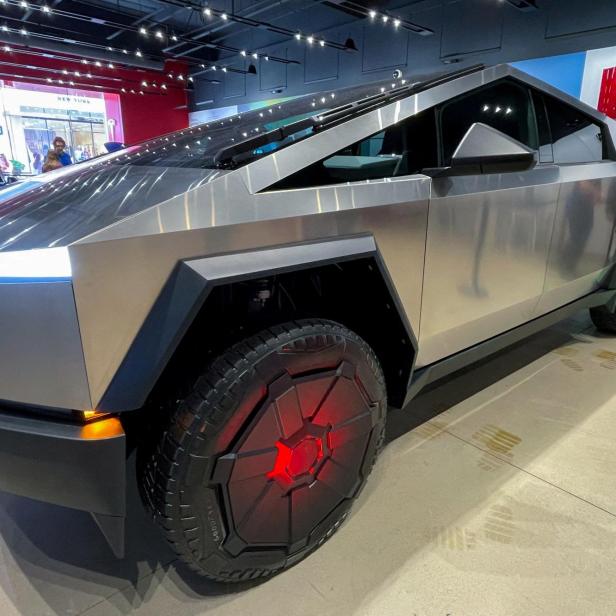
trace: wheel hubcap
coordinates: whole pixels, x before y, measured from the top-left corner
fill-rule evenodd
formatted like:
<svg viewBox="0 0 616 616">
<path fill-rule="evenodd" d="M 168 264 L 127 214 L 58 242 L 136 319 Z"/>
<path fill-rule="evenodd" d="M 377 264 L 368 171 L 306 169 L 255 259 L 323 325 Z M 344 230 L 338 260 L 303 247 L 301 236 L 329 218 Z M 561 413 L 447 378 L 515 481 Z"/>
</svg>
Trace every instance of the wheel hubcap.
<svg viewBox="0 0 616 616">
<path fill-rule="evenodd" d="M 253 418 L 232 450 L 218 459 L 213 478 L 222 488 L 226 505 L 228 533 L 223 547 L 231 554 L 238 554 L 250 547 L 282 547 L 291 553 L 322 535 L 323 528 L 330 527 L 329 516 L 340 507 L 345 507 L 356 494 L 366 471 L 364 461 L 372 458 L 366 451 L 375 446 L 373 437 L 374 427 L 381 419 L 382 406 L 366 384 L 361 381 L 353 364 L 344 361 L 335 369 L 294 378 L 286 374 L 268 385 L 266 399 L 260 401 L 253 413 Z"/>
</svg>

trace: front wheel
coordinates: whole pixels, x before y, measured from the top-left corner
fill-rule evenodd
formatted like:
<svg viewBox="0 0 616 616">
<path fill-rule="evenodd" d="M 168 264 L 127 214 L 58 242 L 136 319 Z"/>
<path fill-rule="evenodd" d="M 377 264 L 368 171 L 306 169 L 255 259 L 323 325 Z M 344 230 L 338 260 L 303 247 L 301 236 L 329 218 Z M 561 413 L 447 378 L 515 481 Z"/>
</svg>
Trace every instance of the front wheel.
<svg viewBox="0 0 616 616">
<path fill-rule="evenodd" d="M 359 336 L 339 324 L 321 320 L 304 320 L 270 328 L 230 348 L 198 379 L 189 395 L 178 405 L 155 453 L 146 460 L 141 479 L 142 492 L 172 545 L 183 560 L 201 574 L 220 581 L 239 581 L 266 577 L 299 562 L 336 532 L 366 481 L 383 441 L 386 411 L 386 393 L 383 375 L 373 351 Z"/>
</svg>

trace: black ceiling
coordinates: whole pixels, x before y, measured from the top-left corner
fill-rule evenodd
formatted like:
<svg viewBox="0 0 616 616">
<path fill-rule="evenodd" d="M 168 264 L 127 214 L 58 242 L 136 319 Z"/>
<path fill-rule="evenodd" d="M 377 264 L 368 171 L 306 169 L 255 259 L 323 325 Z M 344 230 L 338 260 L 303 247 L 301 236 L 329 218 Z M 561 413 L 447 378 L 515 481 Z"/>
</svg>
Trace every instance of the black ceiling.
<svg viewBox="0 0 616 616">
<path fill-rule="evenodd" d="M 2 38 L 7 42 L 69 52 L 90 57 L 136 65 L 145 65 L 171 58 L 178 58 L 197 68 L 204 62 L 234 63 L 243 50 L 268 56 L 268 49 L 286 40 L 292 40 L 296 31 L 315 36 L 314 44 L 342 49 L 355 42 L 327 37 L 327 31 L 361 19 L 370 19 L 369 10 L 376 10 L 394 20 L 419 1 L 398 3 L 385 0 L 216 0 L 211 2 L 170 0 L 50 0 L 41 1 L 5 0 L 0 7 L 0 23 L 3 29 Z M 402 20 L 399 27 L 420 34 L 432 34 L 419 24 Z M 272 55 L 270 60 L 283 62 L 287 60 Z"/>
</svg>

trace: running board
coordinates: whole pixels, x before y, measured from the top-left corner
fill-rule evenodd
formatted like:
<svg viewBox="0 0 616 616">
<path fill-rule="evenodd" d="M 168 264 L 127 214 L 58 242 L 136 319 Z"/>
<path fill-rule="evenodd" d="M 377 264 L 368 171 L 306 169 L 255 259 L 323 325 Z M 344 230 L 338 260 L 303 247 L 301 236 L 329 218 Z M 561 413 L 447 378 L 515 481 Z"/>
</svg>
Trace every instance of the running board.
<svg viewBox="0 0 616 616">
<path fill-rule="evenodd" d="M 584 309 L 605 305 L 609 305 L 616 300 L 616 290 L 604 290 L 593 293 L 522 325 L 458 353 L 438 362 L 417 370 L 413 372 L 403 407 L 407 405 L 420 391 L 428 385 L 438 380 L 502 350 L 555 324 L 567 318 Z"/>
</svg>

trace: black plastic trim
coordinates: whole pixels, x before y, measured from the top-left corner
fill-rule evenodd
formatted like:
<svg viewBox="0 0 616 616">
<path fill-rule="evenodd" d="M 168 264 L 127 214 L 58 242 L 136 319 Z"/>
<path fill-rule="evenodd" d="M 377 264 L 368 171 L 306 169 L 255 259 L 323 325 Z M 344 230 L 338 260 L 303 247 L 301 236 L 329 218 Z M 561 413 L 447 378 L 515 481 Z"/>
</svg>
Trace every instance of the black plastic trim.
<svg viewBox="0 0 616 616">
<path fill-rule="evenodd" d="M 123 412 L 141 408 L 189 327 L 215 287 L 239 281 L 253 280 L 276 274 L 306 270 L 334 263 L 340 263 L 369 257 L 373 258 L 389 292 L 395 313 L 399 316 L 408 338 L 409 350 L 414 359 L 417 355 L 417 339 L 407 317 L 377 247 L 369 250 L 359 250 L 351 254 L 327 256 L 324 251 L 322 258 L 304 262 L 291 266 L 267 267 L 246 273 L 240 273 L 209 280 L 195 271 L 189 264 L 200 258 L 180 262 L 170 277 L 104 395 L 97 407 L 100 411 Z M 401 367 L 401 386 L 399 394 L 390 398 L 390 404 L 400 408 L 412 370 L 412 360 L 407 367 Z M 313 245 L 327 246 L 330 240 L 305 243 L 306 246 Z M 370 236 L 356 236 L 348 239 L 364 239 Z M 281 247 L 288 248 L 301 246 L 297 244 Z M 346 238 L 337 238 L 333 243 Z"/>
<path fill-rule="evenodd" d="M 0 489 L 21 496 L 102 515 L 123 518 L 126 513 L 126 448 L 125 435 L 116 418 L 103 419 L 91 424 L 80 425 L 29 416 L 20 416 L 0 409 Z"/>
</svg>

